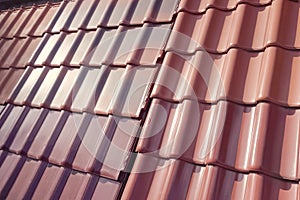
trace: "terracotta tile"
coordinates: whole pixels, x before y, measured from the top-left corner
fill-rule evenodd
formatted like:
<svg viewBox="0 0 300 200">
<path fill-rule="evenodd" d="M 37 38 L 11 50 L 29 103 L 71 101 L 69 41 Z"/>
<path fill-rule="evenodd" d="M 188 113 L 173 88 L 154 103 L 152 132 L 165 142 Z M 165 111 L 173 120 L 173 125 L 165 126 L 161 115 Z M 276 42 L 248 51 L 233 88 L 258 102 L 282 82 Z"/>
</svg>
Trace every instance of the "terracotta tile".
<svg viewBox="0 0 300 200">
<path fill-rule="evenodd" d="M 43 66 L 44 64 L 48 64 L 48 66 L 55 55 L 54 51 L 55 52 L 56 52 L 61 44 L 63 39 L 63 36 L 59 34 L 49 35 L 51 34 L 45 34 L 43 37 L 43 38 L 36 49 L 33 55 L 30 59 L 29 64 L 32 65 L 39 66 Z"/>
<path fill-rule="evenodd" d="M 0 13 L 0 27 L 4 27 L 3 26 L 6 22 L 7 18 L 8 19 L 11 12 L 11 10 L 1 10 Z M 1 28 L 1 32 L 5 31 L 4 30 L 4 28 Z"/>
<path fill-rule="evenodd" d="M 172 20 L 172 16 L 175 11 L 177 5 L 177 1 L 165 0 L 167 1 L 160 2 L 153 0 L 151 0 L 148 4 L 144 4 L 138 1 L 134 0 L 127 1 L 123 0 L 119 1 L 109 0 L 110 1 L 102 2 L 98 3 L 97 7 L 88 24 L 85 28 L 95 28 L 98 26 L 111 27 L 115 27 L 121 24 L 132 25 L 137 25 L 142 24 L 146 22 L 156 22 L 154 23 L 163 22 L 169 22 Z M 104 5 L 102 4 L 107 3 Z"/>
<path fill-rule="evenodd" d="M 12 38 L 10 35 L 10 37 L 6 34 L 13 28 L 14 25 L 18 20 L 21 16 L 23 12 L 23 10 L 21 9 L 14 9 L 9 12 L 10 13 L 8 17 L 8 19 L 7 17 L 5 21 L 1 26 L 0 37 L 6 38 Z"/>
<path fill-rule="evenodd" d="M 56 139 L 51 140 L 48 144 L 47 151 L 43 153 L 45 154 L 44 157 L 45 157 L 52 163 L 58 164 L 59 165 L 63 165 L 70 164 L 68 161 L 68 154 L 72 152 L 76 152 L 79 144 L 78 142 L 79 142 L 78 134 L 85 131 L 86 128 L 90 118 L 88 114 L 84 114 L 68 113 L 68 117 L 63 126 L 63 128 Z"/>
<path fill-rule="evenodd" d="M 36 161 L 31 160 L 27 159 L 14 182 L 14 183 L 8 194 L 7 199 L 20 199 L 24 198 L 35 189 L 33 185 L 36 185 L 40 179 L 37 177 L 41 176 L 41 172 L 42 173 L 39 169 L 42 165 L 41 161 L 36 162 Z"/>
<path fill-rule="evenodd" d="M 60 8 L 61 12 L 55 16 L 58 18 L 55 21 L 55 25 L 50 29 L 51 33 L 57 33 L 61 31 L 62 30 L 66 30 L 69 24 L 71 24 L 71 23 L 75 16 L 76 12 L 75 12 L 79 7 L 81 3 L 80 1 L 63 1 L 61 4 Z"/>
<path fill-rule="evenodd" d="M 30 104 L 31 105 L 35 107 L 49 107 L 50 103 L 59 87 L 61 82 L 63 79 L 67 71 L 66 67 L 63 67 L 59 68 L 49 69 L 49 70 L 43 81 L 40 86 Z"/>
<path fill-rule="evenodd" d="M 93 194 L 92 199 L 97 199 L 102 198 L 105 194 L 105 198 L 109 200 L 110 199 L 116 199 L 118 194 L 120 190 L 121 184 L 117 182 L 102 178 L 100 178 L 99 177 L 98 182 Z"/>
<path fill-rule="evenodd" d="M 32 195 L 32 199 L 40 199 L 42 198 L 49 199 L 54 196 L 54 192 L 56 187 L 58 186 L 60 178 L 63 176 L 64 172 L 70 171 L 67 169 L 65 169 L 61 167 L 57 167 L 50 164 L 48 164 L 46 168 L 43 173 L 43 174 L 34 191 L 34 194 Z"/>
<path fill-rule="evenodd" d="M 21 48 L 20 48 L 16 51 L 15 58 L 11 60 L 14 60 L 11 65 L 14 67 L 23 68 L 25 68 L 29 63 L 30 58 L 32 57 L 36 48 L 40 42 L 41 40 L 41 38 L 37 37 L 27 37 Z"/>
<path fill-rule="evenodd" d="M 234 9 L 240 4 L 247 4 L 257 6 L 263 6 L 271 3 L 273 1 L 271 0 L 253 0 L 255 1 L 249 0 L 228 0 L 224 1 L 206 0 L 202 0 L 198 1 L 192 0 L 193 1 L 186 0 L 184 0 L 180 2 L 178 9 L 178 11 L 185 11 L 195 13 L 202 13 L 206 11 L 207 9 L 212 8 L 217 8 L 221 10 L 229 10 Z"/>
<path fill-rule="evenodd" d="M 99 86 L 97 85 L 105 83 L 104 82 L 105 79 L 106 81 L 105 66 L 100 69 L 94 68 L 82 67 L 81 66 L 79 75 L 73 88 L 71 96 L 72 100 L 71 104 L 65 106 L 73 111 L 79 112 L 88 111 L 92 111 L 95 106 L 97 99 L 101 89 L 101 85 Z"/>
<path fill-rule="evenodd" d="M 49 147 L 51 152 L 51 144 L 53 148 L 53 146 L 59 135 L 59 134 L 64 126 L 67 119 L 70 113 L 62 111 L 63 112 L 61 112 L 49 110 L 43 122 L 38 130 L 36 135 L 32 141 L 31 142 L 30 146 L 27 146 L 22 150 L 26 153 L 31 157 L 37 159 L 44 159 L 48 157 L 49 153 Z"/>
<path fill-rule="evenodd" d="M 14 54 L 12 54 L 12 50 L 13 50 L 16 43 L 18 43 L 18 41 L 20 41 L 19 46 L 23 40 L 15 39 L 17 40 L 11 39 L 4 39 L 2 40 L 1 41 L 0 53 L 0 58 L 1 68 L 7 68 L 9 67 L 12 61 L 13 60 L 8 59 L 11 55 L 13 58 Z M 3 67 L 2 66 L 3 64 Z"/>
<path fill-rule="evenodd" d="M 6 141 L 11 140 L 11 139 L 14 135 L 9 133 L 11 133 L 15 130 L 13 129 L 18 129 L 18 125 L 19 127 L 22 123 L 23 118 L 24 119 L 27 114 L 29 110 L 24 107 L 15 107 L 11 105 L 6 106 L 6 107 L 1 114 L 0 123 L 1 126 L 0 131 L 1 134 L 0 147 L 3 148 L 6 142 Z"/>
<path fill-rule="evenodd" d="M 19 105 L 30 105 L 37 91 L 49 70 L 50 69 L 46 67 L 33 69 L 32 67 L 28 67 L 25 71 L 8 99 L 8 102 L 13 103 Z"/>
<path fill-rule="evenodd" d="M 36 6 L 36 9 L 32 17 L 32 19 L 35 19 L 35 22 L 31 24 L 31 25 L 28 29 L 28 35 L 35 36 L 42 36 L 45 32 L 49 32 L 49 29 L 53 26 L 56 19 L 55 17 L 56 13 L 59 13 L 60 4 L 54 4 L 48 3 L 48 4 L 40 6 Z"/>
<path fill-rule="evenodd" d="M 25 26 L 26 27 L 34 11 L 34 8 L 26 7 L 28 8 L 21 8 L 20 12 L 21 12 L 20 16 L 16 19 L 18 20 L 14 22 L 12 27 L 7 31 L 6 32 L 2 37 L 10 38 L 15 37 L 22 36 L 24 37 L 25 35 L 21 33 L 26 30 Z"/>
<path fill-rule="evenodd" d="M 91 175 L 87 174 L 80 173 L 73 171 L 72 171 L 69 176 L 67 181 L 59 198 L 64 199 L 79 199 L 83 197 L 88 186 L 89 181 L 91 181 L 92 177 Z"/>
<path fill-rule="evenodd" d="M 6 156 L 3 162 L 1 162 L 0 171 L 1 182 L 0 183 L 0 197 L 4 199 L 8 197 L 7 196 L 15 181 L 17 179 L 20 172 L 22 168 L 22 165 L 25 163 L 26 159 L 21 157 L 22 156 L 15 155 L 10 153 L 4 152 L 2 155 Z M 17 192 L 16 195 L 18 194 Z"/>
<path fill-rule="evenodd" d="M 122 199 L 155 199 L 159 198 L 164 199 L 174 198 L 201 199 L 213 199 L 217 198 L 226 199 L 238 199 L 242 198 L 251 199 L 261 199 L 268 198 L 283 199 L 287 198 L 296 199 L 298 191 L 298 184 L 280 180 L 263 175 L 252 173 L 248 174 L 244 174 L 232 171 L 226 170 L 222 168 L 214 166 L 198 166 L 178 160 L 167 160 L 167 161 L 139 154 L 133 168 L 134 171 L 138 171 L 140 168 L 144 168 L 146 163 L 151 163 L 156 170 L 145 173 L 131 173 L 130 175 L 123 194 Z"/>
<path fill-rule="evenodd" d="M 50 108 L 56 109 L 60 110 L 71 104 L 72 100 L 72 88 L 77 84 L 75 84 L 80 72 L 80 70 L 78 69 L 69 69 L 63 79 L 56 93 L 52 95 L 54 96 L 54 97 L 50 104 Z M 78 83 L 77 86 L 78 88 Z"/>
<path fill-rule="evenodd" d="M 165 99 L 171 101 L 180 101 L 183 99 L 196 99 L 200 101 L 211 102 L 215 102 L 221 99 L 228 99 L 238 103 L 251 104 L 264 100 L 287 106 L 299 106 L 300 104 L 298 92 L 296 88 L 298 72 L 296 66 L 299 61 L 299 52 L 286 50 L 276 47 L 268 47 L 264 52 L 250 52 L 239 49 L 232 49 L 226 54 L 222 55 L 210 54 L 203 51 L 197 51 L 195 55 L 187 56 L 183 56 L 177 53 L 169 52 L 167 53 L 152 92 L 151 96 Z"/>
<path fill-rule="evenodd" d="M 80 28 L 85 27 L 95 11 L 97 4 L 101 4 L 102 2 L 91 0 L 84 0 L 82 1 L 77 3 L 78 5 L 68 9 L 72 10 L 74 13 L 74 17 L 71 18 L 69 17 L 66 24 L 65 25 L 62 30 L 67 31 L 76 31 Z"/>
<path fill-rule="evenodd" d="M 14 128 L 10 134 L 10 138 L 6 141 L 5 145 L 10 151 L 18 153 L 22 153 L 24 148 L 26 144 L 33 140 L 33 139 L 37 133 L 37 131 L 42 123 L 45 117 L 46 112 L 40 109 L 30 109 L 27 114 L 23 120 L 23 121 L 19 127 L 14 127 Z"/>
<path fill-rule="evenodd" d="M 227 52 L 229 48 L 235 47 L 250 50 L 263 50 L 266 46 L 275 45 L 291 49 L 298 49 L 299 47 L 297 35 L 298 30 L 299 16 L 298 17 L 299 4 L 291 1 L 276 1 L 272 5 L 260 7 L 257 7 L 246 4 L 241 4 L 237 6 L 237 8 L 231 11 L 223 11 L 213 8 L 208 9 L 205 14 L 199 15 L 195 15 L 184 12 L 179 12 L 178 17 L 176 21 L 167 46 L 167 50 L 180 52 L 191 53 L 203 48 L 210 52 L 219 53 L 223 53 Z M 285 23 L 279 19 L 288 18 L 294 19 L 291 22 L 292 26 L 285 27 Z M 288 30 L 289 35 L 285 34 L 280 30 Z M 191 23 L 183 23 L 188 20 Z"/>
<path fill-rule="evenodd" d="M 1 78 L 0 83 L 0 103 L 5 103 L 21 77 L 24 72 L 24 70 L 22 69 L 3 69 L 5 70 L 0 70 L 0 74 Z"/>
<path fill-rule="evenodd" d="M 149 90 L 153 81 L 156 72 L 156 68 L 148 67 L 139 67 L 129 66 L 125 68 L 127 69 L 122 68 L 114 69 L 110 69 L 108 77 L 103 87 L 98 99 L 96 99 L 95 113 L 102 114 L 112 113 L 118 115 L 125 116 L 138 117 L 141 111 L 145 106 L 147 101 Z M 116 80 L 120 80 L 118 84 Z"/>
<path fill-rule="evenodd" d="M 132 63 L 137 65 L 141 64 L 146 65 L 156 65 L 156 60 L 160 57 L 170 31 L 170 25 L 166 24 L 158 25 L 144 24 L 142 28 L 138 27 L 126 27 L 120 26 L 117 31 L 106 31 L 101 34 L 101 43 L 97 43 L 86 57 L 83 64 L 91 66 L 101 66 L 101 63 L 109 65 L 111 64 L 118 65 L 123 65 L 127 63 Z M 162 38 L 158 40 L 157 38 Z"/>
<path fill-rule="evenodd" d="M 270 175 L 295 180 L 299 178 L 297 170 L 299 167 L 298 162 L 298 154 L 299 114 L 298 110 L 286 108 L 266 103 L 261 103 L 254 107 L 249 107 L 222 101 L 215 105 L 206 105 L 188 100 L 186 100 L 179 104 L 173 104 L 160 100 L 153 100 L 144 126 L 141 133 L 137 148 L 137 152 L 143 152 L 166 158 L 182 158 L 192 162 L 200 164 L 211 163 L 217 163 L 239 171 L 261 171 Z M 276 137 L 271 140 L 266 138 L 271 138 L 271 134 L 276 133 Z M 295 152 L 295 154 L 287 153 L 284 152 Z M 184 133 L 189 132 L 188 136 Z M 193 119 L 192 123 L 189 119 Z"/>
</svg>

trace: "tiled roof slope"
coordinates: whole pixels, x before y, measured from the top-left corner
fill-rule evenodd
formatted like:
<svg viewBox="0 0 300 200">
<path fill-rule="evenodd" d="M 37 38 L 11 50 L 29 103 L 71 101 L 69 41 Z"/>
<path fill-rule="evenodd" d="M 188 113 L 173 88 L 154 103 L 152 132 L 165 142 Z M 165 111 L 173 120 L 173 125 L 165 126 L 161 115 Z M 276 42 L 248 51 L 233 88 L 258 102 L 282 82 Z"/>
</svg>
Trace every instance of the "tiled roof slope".
<svg viewBox="0 0 300 200">
<path fill-rule="evenodd" d="M 300 55 L 300 2 L 284 0 L 150 0 L 146 2 L 139 0 L 66 0 L 23 6 L 0 11 L 0 199 L 192 199 L 298 199 L 300 193 L 299 182 L 300 178 L 299 167 L 300 94 L 298 90 Z"/>
</svg>

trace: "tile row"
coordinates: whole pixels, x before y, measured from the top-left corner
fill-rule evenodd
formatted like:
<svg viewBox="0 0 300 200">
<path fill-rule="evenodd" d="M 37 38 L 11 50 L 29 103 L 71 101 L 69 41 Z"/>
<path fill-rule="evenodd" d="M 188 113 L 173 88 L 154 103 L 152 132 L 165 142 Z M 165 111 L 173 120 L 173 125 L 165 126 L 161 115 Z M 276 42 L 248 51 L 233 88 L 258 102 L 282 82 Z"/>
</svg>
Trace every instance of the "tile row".
<svg viewBox="0 0 300 200">
<path fill-rule="evenodd" d="M 14 9 L 0 11 L 0 37 L 5 38 L 19 37 L 36 36 L 42 36 L 44 32 L 49 32 L 53 26 L 52 22 L 55 20 L 54 17 L 56 13 L 60 14 L 59 10 L 60 4 L 55 4 L 47 3 L 49 4 L 37 5 L 29 7 L 25 7 Z"/>
<path fill-rule="evenodd" d="M 261 174 L 251 173 L 247 174 L 226 170 L 222 168 L 214 166 L 199 166 L 178 160 L 165 160 L 140 154 L 139 153 L 133 167 L 133 171 L 130 175 L 121 199 L 240 199 L 283 199 L 296 199 L 299 195 L 299 186 L 298 182 L 290 182 L 272 178 Z M 143 170 L 148 169 L 148 171 Z"/>
<path fill-rule="evenodd" d="M 254 51 L 263 50 L 265 47 L 273 45 L 283 47 L 289 49 L 300 49 L 300 16 L 299 14 L 300 4 L 296 2 L 287 0 L 276 0 L 270 5 L 261 7 L 257 7 L 246 4 L 239 4 L 236 9 L 232 11 L 224 11 L 214 8 L 208 9 L 204 14 L 198 15 L 185 12 L 179 12 L 167 46 L 167 51 L 175 51 L 183 53 L 192 53 L 200 49 L 205 49 L 210 52 L 215 53 L 223 53 L 234 47 Z M 281 19 L 290 19 L 288 23 Z"/>
<path fill-rule="evenodd" d="M 116 29 L 110 29 L 100 28 L 95 31 L 85 31 L 81 30 L 77 32 L 71 33 L 60 32 L 59 34 L 45 34 L 42 39 L 30 61 L 30 65 L 39 66 L 45 65 L 54 66 L 66 65 L 69 66 L 78 66 L 82 65 L 99 67 L 103 64 L 124 65 L 128 63 L 139 65 L 155 65 L 158 58 L 160 57 L 165 46 L 170 32 L 171 24 L 162 24 L 158 25 L 152 24 L 145 24 L 141 27 L 128 27 L 120 26 Z"/>
<path fill-rule="evenodd" d="M 150 0 L 146 3 L 138 0 L 100 0 L 102 1 L 94 0 L 85 0 L 81 1 L 66 1 L 62 3 L 61 8 L 62 12 L 57 17 L 54 27 L 49 31 L 53 33 L 62 31 L 75 31 L 79 29 L 95 29 L 100 26 L 103 27 L 116 27 L 120 25 L 141 25 L 146 22 L 157 23 L 170 22 L 178 4 L 178 0 L 166 0 L 162 1 L 156 0 Z"/>
<path fill-rule="evenodd" d="M 38 68 L 28 67 L 25 71 L 6 101 L 16 105 L 27 105 L 35 107 L 41 107 L 59 110 L 63 109 L 75 112 L 87 112 L 101 114 L 113 114 L 121 116 L 135 117 L 139 117 L 141 112 L 145 107 L 148 101 L 149 92 L 156 74 L 157 68 L 153 67 L 137 67 L 128 65 L 126 68 L 122 68 L 103 66 L 100 68 L 93 68 L 83 67 L 72 69 L 63 66 L 59 68 L 52 68 L 48 67 Z"/>
<path fill-rule="evenodd" d="M 290 180 L 296 180 L 300 179 L 299 169 L 300 169 L 299 151 L 300 125 L 300 110 L 288 108 L 284 108 L 273 104 L 264 103 L 260 103 L 254 107 L 240 105 L 225 101 L 221 101 L 214 105 L 202 104 L 195 101 L 185 100 L 180 104 L 171 103 L 158 99 L 154 99 L 151 104 L 136 150 L 139 152 L 165 158 L 180 158 L 198 164 L 215 164 L 243 172 L 255 171 Z"/>
<path fill-rule="evenodd" d="M 116 199 L 119 194 L 121 183 L 93 175 L 79 172 L 66 168 L 55 166 L 42 161 L 37 161 L 29 159 L 25 157 L 6 152 L 7 151 L 0 151 L 0 175 L 1 179 L 0 186 L 0 198 L 3 199 L 79 199 L 97 199 L 101 198 L 110 199 Z"/>
<path fill-rule="evenodd" d="M 20 79 L 23 73 L 24 73 L 24 69 L 17 69 L 12 68 L 8 69 L 0 69 L 0 78 L 1 76 L 0 83 L 0 104 L 4 104 L 15 87 L 17 83 Z"/>
<path fill-rule="evenodd" d="M 0 68 L 7 68 L 11 67 L 20 68 L 25 68 L 25 66 L 29 64 L 29 60 L 33 55 L 33 54 L 36 49 L 36 48 L 41 41 L 42 37 L 28 37 L 26 38 L 21 38 L 5 39 L 1 39 L 0 42 Z"/>
<path fill-rule="evenodd" d="M 12 9 L 0 12 L 0 37 L 5 38 L 33 36 L 41 36 L 45 33 L 54 33 L 62 31 L 76 31 L 80 29 L 95 29 L 98 27 L 116 27 L 120 25 L 141 25 L 146 22 L 157 23 L 170 22 L 178 4 L 178 0 L 166 0 L 162 1 L 154 0 L 149 0 L 147 4 L 137 0 L 100 0 L 102 1 L 94 0 L 70 1 L 65 0 L 58 4 L 53 4 L 49 3 L 42 5 L 37 5 L 29 7 L 24 7 L 16 9 Z"/>
<path fill-rule="evenodd" d="M 45 109 L 39 109 L 22 106 L 23 107 L 8 104 L 2 112 L 0 116 L 0 149 L 7 149 L 18 154 L 24 154 L 31 158 L 39 160 L 45 160 L 50 163 L 78 170 L 84 172 L 91 172 L 117 181 L 122 171 L 125 171 L 129 158 L 132 146 L 140 125 L 140 121 L 131 119 L 112 116 L 101 116 L 90 114 L 81 114 L 64 111 L 56 111 Z"/>
<path fill-rule="evenodd" d="M 216 0 L 181 0 L 179 6 L 177 10 L 180 12 L 181 11 L 192 12 L 190 13 L 200 14 L 204 13 L 208 8 L 216 8 L 222 10 L 229 10 L 236 9 L 236 7 L 240 4 L 247 4 L 255 6 L 265 6 L 271 3 L 273 1 L 271 0 L 224 0 L 220 1 Z"/>
<path fill-rule="evenodd" d="M 298 89 L 300 72 L 300 51 L 293 51 L 287 50 L 277 47 L 268 47 L 262 52 L 250 52 L 240 49 L 230 49 L 227 54 L 213 54 L 202 51 L 198 51 L 192 55 L 185 56 L 175 52 L 167 52 L 160 70 L 152 92 L 152 97 L 162 98 L 169 101 L 176 102 L 186 99 L 196 99 L 202 102 L 214 103 L 221 99 L 228 100 L 243 104 L 254 104 L 261 101 L 269 101 L 280 105 L 297 107 L 300 106 L 300 94 Z"/>
</svg>

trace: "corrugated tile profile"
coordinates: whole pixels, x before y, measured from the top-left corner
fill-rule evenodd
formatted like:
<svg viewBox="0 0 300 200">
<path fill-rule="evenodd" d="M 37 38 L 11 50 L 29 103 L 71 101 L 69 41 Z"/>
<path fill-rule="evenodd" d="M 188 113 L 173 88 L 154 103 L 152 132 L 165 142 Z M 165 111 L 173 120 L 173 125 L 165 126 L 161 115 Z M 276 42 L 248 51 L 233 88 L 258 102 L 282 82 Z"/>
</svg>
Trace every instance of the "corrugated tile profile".
<svg viewBox="0 0 300 200">
<path fill-rule="evenodd" d="M 102 1 L 94 0 L 84 0 L 80 1 L 64 1 L 61 6 L 61 13 L 56 14 L 57 20 L 54 26 L 49 32 L 56 33 L 62 31 L 75 31 L 79 29 L 95 29 L 98 27 L 117 27 L 120 25 L 132 26 L 133 25 L 141 25 L 146 22 L 156 23 L 171 22 L 172 17 L 176 10 L 178 4 L 178 0 L 163 0 L 165 1 L 150 0 L 146 3 L 142 1 L 134 0 L 100 0 Z"/>
<path fill-rule="evenodd" d="M 299 192 L 299 183 L 284 181 L 260 174 L 252 173 L 242 173 L 226 170 L 220 167 L 214 166 L 199 166 L 179 160 L 165 160 L 154 157 L 146 156 L 139 153 L 133 167 L 133 171 L 130 175 L 121 199 L 196 199 L 269 199 L 297 199 Z M 138 173 L 151 166 L 153 170 L 142 173 Z"/>
<path fill-rule="evenodd" d="M 0 199 L 50 199 L 97 199 L 102 198 L 109 199 L 113 199 L 117 198 L 121 185 L 120 183 L 91 174 L 86 174 L 73 170 L 49 164 L 43 161 L 38 161 L 26 158 L 26 157 L 9 153 L 5 151 L 0 151 L 1 168 L 0 173 L 1 180 L 0 185 Z"/>
<path fill-rule="evenodd" d="M 201 0 L 197 1 L 193 0 L 181 0 L 178 9 L 179 13 L 181 11 L 191 12 L 190 13 L 200 14 L 204 13 L 207 9 L 212 8 L 216 8 L 222 10 L 230 10 L 234 9 L 240 4 L 247 4 L 255 6 L 265 6 L 271 3 L 273 1 L 271 0 L 225 0 L 221 1 L 215 0 Z"/>
<path fill-rule="evenodd" d="M 240 105 L 224 101 L 221 101 L 214 105 L 201 104 L 195 101 L 185 100 L 181 103 L 177 104 L 168 102 L 161 100 L 153 99 L 137 148 L 137 152 L 147 153 L 166 158 L 182 158 L 193 163 L 204 164 L 210 164 L 215 163 L 219 165 L 239 171 L 259 171 L 270 175 L 287 179 L 296 180 L 300 179 L 298 151 L 299 151 L 300 110 L 296 109 L 281 107 L 273 104 L 261 103 L 255 106 L 250 106 Z"/>
<path fill-rule="evenodd" d="M 299 3 L 287 0 L 273 1 L 271 5 L 260 7 L 244 4 L 239 4 L 236 9 L 229 11 L 224 11 L 214 8 L 209 8 L 204 14 L 198 15 L 185 12 L 179 12 L 167 46 L 167 51 L 174 51 L 182 53 L 194 53 L 195 51 L 203 48 L 212 53 L 225 53 L 231 48 L 240 48 L 253 51 L 263 50 L 268 46 L 279 46 L 288 49 L 300 49 L 300 24 L 300 17 L 299 13 L 300 5 Z M 290 19 L 288 23 L 282 19 Z"/>
<path fill-rule="evenodd" d="M 82 65 L 99 67 L 103 64 L 122 65 L 130 64 L 141 65 L 155 65 L 157 60 L 161 55 L 169 35 L 170 31 L 170 24 L 155 25 L 151 24 L 144 24 L 143 27 L 127 27 L 121 26 L 117 29 L 106 29 L 100 28 L 95 31 L 80 31 L 73 33 L 63 33 L 53 35 L 49 34 L 45 34 L 30 62 L 31 65 L 38 66 L 46 65 L 51 66 L 58 66 L 62 65 L 71 66 L 78 66 Z"/>
<path fill-rule="evenodd" d="M 53 164 L 72 168 L 84 172 L 92 172 L 112 179 L 117 180 L 121 172 L 125 169 L 132 146 L 135 137 L 139 128 L 140 121 L 136 120 L 111 116 L 99 116 L 86 113 L 84 114 L 72 113 L 65 111 L 56 111 L 45 109 L 32 108 L 25 106 L 21 107 L 8 104 L 0 117 L 0 122 L 1 126 L 0 131 L 1 136 L 0 143 L 0 148 L 5 149 L 18 154 L 25 154 L 32 158 L 40 160 L 45 160 Z"/>
<path fill-rule="evenodd" d="M 54 68 L 47 67 L 39 68 L 28 67 L 13 91 L 7 101 L 16 105 L 28 105 L 36 107 L 42 107 L 54 109 L 63 109 L 78 112 L 90 112 L 100 114 L 114 114 L 124 116 L 139 117 L 141 111 L 145 106 L 147 102 L 150 88 L 156 75 L 157 67 L 151 67 L 133 66 L 129 65 L 125 68 L 103 66 L 99 69 L 95 68 L 84 67 L 72 69 L 66 67 Z"/>
<path fill-rule="evenodd" d="M 300 52 L 287 50 L 277 47 L 269 47 L 261 52 L 250 52 L 240 49 L 230 49 L 227 54 L 210 54 L 204 51 L 198 51 L 194 54 L 189 56 L 181 55 L 175 52 L 167 52 L 163 63 L 151 95 L 153 97 L 159 97 L 173 102 L 185 99 L 196 99 L 202 102 L 214 103 L 221 99 L 226 100 L 230 100 L 238 103 L 249 104 L 254 104 L 261 101 L 267 101 L 286 106 L 300 107 L 300 94 L 298 89 L 300 72 L 299 66 L 300 62 Z M 169 77 L 172 73 L 172 78 Z"/>
</svg>

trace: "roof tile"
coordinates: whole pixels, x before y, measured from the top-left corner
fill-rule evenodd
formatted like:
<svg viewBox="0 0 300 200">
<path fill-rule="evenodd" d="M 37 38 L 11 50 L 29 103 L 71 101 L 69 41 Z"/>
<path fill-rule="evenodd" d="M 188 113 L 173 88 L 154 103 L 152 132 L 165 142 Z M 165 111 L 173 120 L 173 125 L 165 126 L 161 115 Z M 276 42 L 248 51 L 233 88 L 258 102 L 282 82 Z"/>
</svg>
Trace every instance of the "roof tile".
<svg viewBox="0 0 300 200">
<path fill-rule="evenodd" d="M 11 94 L 7 101 L 16 105 L 29 105 L 37 107 L 41 106 L 56 109 L 64 109 L 77 112 L 94 112 L 100 114 L 115 114 L 125 116 L 138 117 L 141 111 L 145 106 L 148 99 L 149 91 L 151 85 L 156 75 L 157 68 L 153 67 L 135 67 L 130 65 L 125 68 L 119 68 L 103 66 L 99 69 L 94 68 L 82 67 L 79 69 L 68 69 L 64 67 L 51 69 L 50 67 L 36 68 L 28 67 L 21 78 L 15 89 Z M 124 98 L 123 94 L 126 94 L 126 98 Z"/>
<path fill-rule="evenodd" d="M 189 100 L 185 100 L 181 103 L 177 104 L 171 103 L 161 100 L 154 99 L 152 103 L 138 143 L 137 150 L 139 152 L 151 153 L 164 158 L 182 158 L 192 162 L 200 164 L 213 163 L 221 164 L 238 171 L 260 171 L 273 176 L 282 177 L 286 179 L 298 180 L 300 177 L 298 172 L 299 164 L 298 154 L 299 116 L 299 110 L 288 108 L 284 108 L 273 104 L 261 103 L 253 107 L 221 101 L 214 105 L 208 105 Z M 271 137 L 276 134 L 276 138 Z M 288 155 L 284 152 L 290 152 Z"/>
<path fill-rule="evenodd" d="M 128 1 L 126 0 L 121 0 L 117 1 L 113 0 L 98 1 L 88 0 L 82 1 L 72 1 L 64 2 L 61 8 L 63 12 L 59 15 L 55 25 L 51 31 L 52 33 L 56 33 L 62 31 L 75 31 L 80 28 L 85 29 L 95 29 L 100 26 L 103 27 L 116 27 L 120 25 L 141 25 L 146 22 L 158 23 L 167 22 L 171 22 L 173 13 L 174 13 L 177 6 L 178 2 L 177 0 L 168 0 L 162 1 L 150 0 L 148 4 L 142 3 L 141 1 L 133 0 Z"/>
<path fill-rule="evenodd" d="M 153 170 L 145 173 L 131 173 L 123 194 L 122 199 L 129 199 L 133 198 L 138 199 L 172 199 L 176 198 L 183 199 L 185 198 L 190 199 L 198 198 L 203 199 L 214 199 L 218 198 L 225 199 L 238 199 L 242 198 L 249 199 L 262 199 L 266 198 L 285 199 L 296 199 L 299 191 L 299 185 L 293 182 L 288 182 L 276 179 L 260 174 L 251 173 L 245 174 L 227 170 L 214 166 L 198 166 L 178 160 L 164 160 L 139 154 L 133 168 L 133 171 L 138 172 L 146 167 L 146 164 L 153 166 Z"/>
<path fill-rule="evenodd" d="M 179 12 L 173 29 L 167 47 L 167 51 L 175 51 L 183 53 L 191 53 L 203 48 L 210 52 L 217 53 L 225 53 L 231 48 L 241 48 L 249 50 L 263 50 L 266 46 L 274 45 L 289 49 L 299 49 L 300 47 L 298 35 L 299 31 L 299 20 L 300 18 L 297 13 L 299 12 L 299 4 L 291 1 L 274 1 L 271 5 L 262 7 L 256 7 L 246 4 L 239 4 L 236 9 L 232 11 L 223 11 L 213 8 L 208 9 L 204 15 L 196 15 L 184 12 Z M 289 27 L 282 19 L 291 19 Z M 185 21 L 189 21 L 189 23 L 184 23 Z"/>
<path fill-rule="evenodd" d="M 99 198 L 105 196 L 110 199 L 115 198 L 118 194 L 121 184 L 117 182 L 93 175 L 89 174 L 85 174 L 68 169 L 59 167 L 40 161 L 31 160 L 24 157 L 1 151 L 1 156 L 3 160 L 0 173 L 2 180 L 0 184 L 1 198 L 18 198 L 16 199 L 29 198 L 35 199 L 46 198 L 48 199 L 53 198 L 85 198 L 93 196 L 95 198 Z M 14 180 L 10 178 L 14 176 Z M 76 187 L 76 193 L 74 190 Z"/>
<path fill-rule="evenodd" d="M 300 100 L 297 88 L 298 82 L 297 78 L 300 74 L 298 67 L 300 59 L 300 55 L 298 51 L 291 51 L 276 47 L 268 47 L 262 52 L 250 52 L 239 49 L 230 49 L 228 53 L 220 55 L 216 54 L 210 54 L 203 51 L 197 51 L 194 55 L 188 56 L 181 55 L 175 52 L 168 52 L 165 57 L 164 61 L 152 92 L 152 97 L 157 97 L 172 101 L 181 101 L 184 99 L 196 99 L 202 102 L 216 102 L 221 99 L 228 99 L 237 103 L 252 104 L 262 101 L 267 101 L 286 106 L 300 106 Z"/>
<path fill-rule="evenodd" d="M 207 9 L 212 8 L 216 8 L 222 10 L 230 10 L 234 9 L 240 4 L 247 4 L 255 6 L 264 6 L 271 3 L 273 1 L 271 0 L 231 0 L 225 1 L 205 0 L 195 1 L 191 0 L 181 0 L 178 9 L 178 11 L 185 11 L 193 13 L 204 13 Z"/>
<path fill-rule="evenodd" d="M 80 114 L 61 111 L 50 111 L 46 109 L 33 109 L 25 106 L 21 107 L 14 106 L 9 104 L 0 116 L 0 121 L 1 125 L 0 132 L 2 136 L 0 142 L 0 147 L 8 149 L 12 152 L 28 154 L 31 157 L 37 159 L 44 159 L 57 165 L 71 167 L 80 171 L 96 173 L 117 180 L 121 171 L 125 170 L 133 143 L 135 137 L 139 128 L 140 120 L 124 119 L 119 117 L 107 116 L 100 116 L 89 114 Z M 99 133 L 95 139 L 95 132 Z"/>
<path fill-rule="evenodd" d="M 6 102 L 9 96 L 22 75 L 24 71 L 23 69 L 15 69 L 9 68 L 11 69 L 0 69 L 0 78 L 1 76 L 0 85 L 0 104 L 2 104 Z"/>
</svg>

